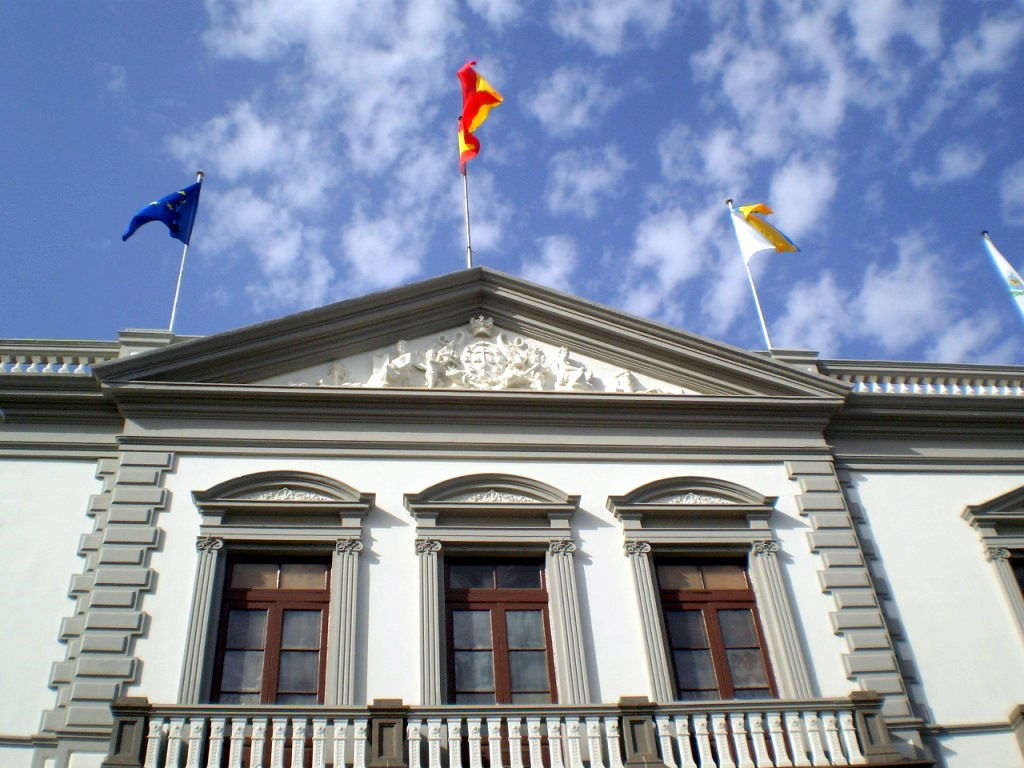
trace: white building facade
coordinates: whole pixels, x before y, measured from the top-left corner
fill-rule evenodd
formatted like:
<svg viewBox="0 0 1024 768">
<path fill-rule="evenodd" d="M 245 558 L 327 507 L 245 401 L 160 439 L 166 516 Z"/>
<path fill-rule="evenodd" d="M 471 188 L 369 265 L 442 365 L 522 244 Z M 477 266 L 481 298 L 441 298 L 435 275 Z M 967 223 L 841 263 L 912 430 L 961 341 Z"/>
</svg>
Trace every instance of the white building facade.
<svg viewBox="0 0 1024 768">
<path fill-rule="evenodd" d="M 123 331 L 118 342 L 0 342 L 1 547 L 13 581 L 4 593 L 0 765 L 21 768 L 163 767 L 576 768 L 838 765 L 1023 766 L 1024 762 L 1024 368 L 826 361 L 804 352 L 752 353 L 639 319 L 482 267 L 209 337 L 184 339 L 161 332 Z"/>
</svg>

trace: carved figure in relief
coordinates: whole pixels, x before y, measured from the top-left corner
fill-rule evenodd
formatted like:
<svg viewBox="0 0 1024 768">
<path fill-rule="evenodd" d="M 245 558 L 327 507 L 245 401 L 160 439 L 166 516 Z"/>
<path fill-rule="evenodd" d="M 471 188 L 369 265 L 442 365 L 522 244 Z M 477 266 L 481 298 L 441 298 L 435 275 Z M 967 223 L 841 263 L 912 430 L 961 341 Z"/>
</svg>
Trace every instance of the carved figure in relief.
<svg viewBox="0 0 1024 768">
<path fill-rule="evenodd" d="M 367 386 L 383 387 L 396 386 L 407 386 L 411 384 L 410 375 L 414 367 L 414 354 L 408 350 L 407 341 L 401 340 L 396 343 L 397 356 L 391 357 L 386 354 L 378 357 L 379 362 L 370 378 L 367 382 Z"/>
<path fill-rule="evenodd" d="M 555 387 L 559 390 L 590 390 L 594 388 L 594 384 L 592 375 L 586 366 L 570 359 L 569 350 L 564 346 L 559 348 L 553 367 L 555 375 Z"/>
<path fill-rule="evenodd" d="M 345 380 L 347 376 L 347 370 L 337 361 L 330 365 L 326 377 L 317 381 L 317 386 L 345 386 L 347 382 Z"/>
<path fill-rule="evenodd" d="M 423 362 L 415 366 L 423 371 L 426 387 L 431 388 L 436 388 L 461 385 L 462 373 L 461 364 L 455 353 L 455 344 L 461 340 L 463 333 L 456 333 L 455 340 L 450 340 L 441 334 L 436 345 L 429 348 L 423 353 Z"/>
<path fill-rule="evenodd" d="M 505 350 L 508 363 L 501 377 L 500 386 L 506 389 L 522 389 L 526 388 L 538 390 L 543 388 L 545 357 L 540 349 L 530 346 L 521 337 L 517 337 L 509 344 L 505 344 Z M 499 333 L 499 340 L 503 340 Z"/>
</svg>

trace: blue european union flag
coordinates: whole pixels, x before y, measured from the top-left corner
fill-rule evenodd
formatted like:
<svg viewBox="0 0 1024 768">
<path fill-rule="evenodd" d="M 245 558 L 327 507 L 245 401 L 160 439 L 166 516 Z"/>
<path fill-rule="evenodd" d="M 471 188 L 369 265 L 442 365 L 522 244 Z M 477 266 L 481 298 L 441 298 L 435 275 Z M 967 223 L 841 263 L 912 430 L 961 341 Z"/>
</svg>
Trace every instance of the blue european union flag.
<svg viewBox="0 0 1024 768">
<path fill-rule="evenodd" d="M 127 240 L 140 226 L 151 221 L 161 221 L 168 227 L 170 236 L 179 240 L 188 245 L 196 214 L 200 194 L 201 182 L 197 182 L 148 204 L 134 216 L 122 237 L 123 241 Z"/>
</svg>

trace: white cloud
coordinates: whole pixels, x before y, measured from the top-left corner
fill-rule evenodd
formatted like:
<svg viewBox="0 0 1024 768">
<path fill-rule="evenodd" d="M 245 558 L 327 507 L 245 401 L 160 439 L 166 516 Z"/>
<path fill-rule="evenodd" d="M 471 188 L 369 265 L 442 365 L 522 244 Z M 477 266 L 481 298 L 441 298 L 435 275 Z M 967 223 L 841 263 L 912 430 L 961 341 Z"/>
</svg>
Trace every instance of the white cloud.
<svg viewBox="0 0 1024 768">
<path fill-rule="evenodd" d="M 1018 13 L 983 18 L 977 29 L 961 38 L 954 46 L 952 52 L 952 66 L 962 80 L 978 74 L 995 72 L 1007 69 L 1013 65 L 1015 57 L 1014 49 L 1019 45 L 1024 37 L 1024 20 Z"/>
<path fill-rule="evenodd" d="M 825 271 L 815 282 L 800 282 L 790 291 L 786 301 L 787 313 L 770 327 L 774 343 L 781 347 L 806 348 L 816 350 L 824 357 L 835 356 L 844 334 L 851 328 L 851 319 L 848 313 L 850 299 L 848 291 L 839 286 L 835 275 L 830 271 Z"/>
<path fill-rule="evenodd" d="M 858 2 L 846 4 L 846 12 L 854 28 L 856 45 L 860 54 L 878 63 L 882 63 L 886 59 L 894 39 L 902 36 L 912 41 L 931 57 L 938 55 L 941 45 L 941 6 L 928 0 L 921 2 L 908 2 L 904 0 L 873 0 L 869 2 Z"/>
<path fill-rule="evenodd" d="M 613 145 L 599 150 L 570 150 L 555 155 L 550 162 L 550 173 L 546 195 L 547 205 L 553 213 L 572 213 L 585 218 L 592 218 L 597 215 L 600 200 L 621 192 L 621 180 L 629 166 L 621 151 Z"/>
<path fill-rule="evenodd" d="M 370 290 L 391 287 L 400 283 L 416 274 L 425 249 L 425 243 L 416 237 L 415 228 L 409 226 L 402 212 L 376 212 L 372 215 L 358 209 L 342 233 L 342 249 L 347 262 L 352 269 L 352 276 L 357 282 L 359 290 Z"/>
<path fill-rule="evenodd" d="M 937 166 L 934 172 L 929 172 L 923 169 L 918 169 L 912 172 L 910 178 L 912 184 L 919 188 L 930 188 L 971 177 L 977 173 L 984 164 L 986 156 L 984 151 L 975 146 L 959 143 L 951 143 L 942 147 L 937 158 Z"/>
<path fill-rule="evenodd" d="M 559 34 L 569 39 L 576 40 L 589 46 L 597 53 L 607 55 L 616 53 L 628 45 L 636 45 L 654 39 L 665 30 L 673 16 L 675 0 L 586 0 L 556 0 L 550 16 L 552 28 Z"/>
<path fill-rule="evenodd" d="M 1013 164 L 1004 171 L 1000 179 L 999 187 L 1002 217 L 1007 224 L 1017 226 L 1024 226 L 1024 158 Z"/>
<path fill-rule="evenodd" d="M 547 131 L 557 136 L 563 136 L 591 126 L 614 105 L 621 95 L 619 91 L 607 85 L 600 73 L 573 66 L 563 66 L 555 70 L 537 86 L 536 90 L 524 99 L 525 108 L 538 119 Z"/>
<path fill-rule="evenodd" d="M 112 64 L 107 63 L 98 65 L 98 70 L 101 76 L 104 80 L 104 84 L 107 90 L 112 94 L 119 95 L 125 92 L 127 85 L 127 71 L 123 65 L 115 63 Z"/>
<path fill-rule="evenodd" d="M 520 18 L 524 11 L 525 2 L 521 0 L 468 0 L 469 7 L 486 21 L 492 27 L 500 29 Z"/>
<path fill-rule="evenodd" d="M 910 234 L 896 240 L 899 256 L 896 265 L 888 268 L 873 264 L 868 269 L 854 304 L 856 315 L 852 326 L 858 334 L 876 340 L 888 354 L 904 351 L 943 328 L 955 317 L 955 289 L 941 267 L 939 258 L 931 252 L 927 243 L 920 235 Z"/>
<path fill-rule="evenodd" d="M 521 270 L 522 278 L 538 283 L 563 291 L 572 292 L 571 278 L 578 262 L 578 249 L 573 238 L 561 235 L 543 237 L 539 239 L 540 253 L 537 258 L 524 260 Z"/>
<path fill-rule="evenodd" d="M 825 160 L 807 160 L 798 158 L 790 161 L 773 175 L 771 187 L 771 206 L 777 212 L 779 228 L 793 238 L 799 237 L 812 229 L 828 211 L 837 189 L 838 182 L 830 165 Z"/>
<path fill-rule="evenodd" d="M 951 363 L 968 362 L 1008 363 L 1013 361 L 1019 345 L 1015 337 L 1006 335 L 1001 321 L 996 317 L 965 317 L 949 324 L 942 329 L 927 353 L 929 358 Z M 993 341 L 998 341 L 993 347 Z"/>
</svg>

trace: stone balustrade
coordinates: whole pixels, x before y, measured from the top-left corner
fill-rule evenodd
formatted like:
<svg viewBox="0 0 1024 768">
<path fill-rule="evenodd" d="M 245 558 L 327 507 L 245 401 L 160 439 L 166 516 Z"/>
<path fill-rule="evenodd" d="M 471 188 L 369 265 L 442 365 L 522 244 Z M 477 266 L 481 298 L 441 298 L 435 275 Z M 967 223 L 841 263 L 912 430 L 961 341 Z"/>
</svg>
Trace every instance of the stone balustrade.
<svg viewBox="0 0 1024 768">
<path fill-rule="evenodd" d="M 959 396 L 1018 397 L 1024 396 L 1024 378 L 1020 374 L 1019 368 L 992 368 L 976 366 L 974 371 L 971 366 L 947 366 L 909 363 L 904 365 L 893 363 L 885 365 L 847 363 L 843 361 L 821 361 L 822 373 L 852 385 L 853 393 L 870 394 L 893 394 Z"/>
<path fill-rule="evenodd" d="M 901 757 L 890 743 L 877 694 L 856 692 L 850 698 L 803 701 L 735 701 L 655 706 L 642 699 L 625 699 L 615 706 L 490 706 L 402 707 L 400 702 L 378 700 L 372 708 L 201 706 L 150 706 L 145 699 L 119 699 L 113 706 L 115 721 L 110 753 L 103 766 L 126 768 L 481 768 L 622 768 L 664 766 L 671 768 L 753 768 L 797 766 L 902 765 Z"/>
<path fill-rule="evenodd" d="M 61 342 L 8 342 L 0 342 L 0 375 L 90 375 L 94 364 L 116 358 L 117 354 L 117 344 Z"/>
</svg>

